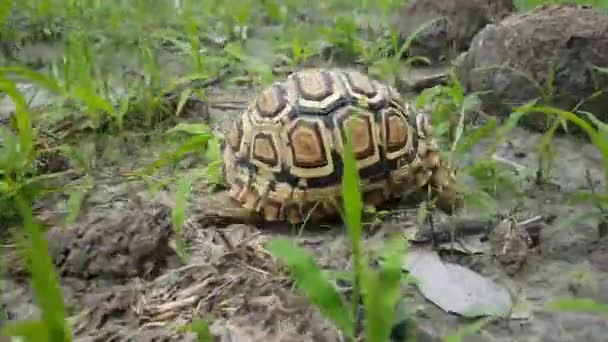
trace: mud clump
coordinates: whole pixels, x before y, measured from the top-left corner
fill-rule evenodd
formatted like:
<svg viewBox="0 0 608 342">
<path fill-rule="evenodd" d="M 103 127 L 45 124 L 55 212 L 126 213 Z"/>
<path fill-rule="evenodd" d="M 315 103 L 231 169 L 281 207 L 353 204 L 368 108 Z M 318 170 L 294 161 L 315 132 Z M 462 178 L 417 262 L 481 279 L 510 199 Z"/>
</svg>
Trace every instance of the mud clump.
<svg viewBox="0 0 608 342">
<path fill-rule="evenodd" d="M 52 228 L 48 233 L 49 249 L 55 263 L 61 275 L 87 279 L 92 278 L 123 278 L 153 275 L 158 273 L 170 257 L 175 254 L 169 243 L 172 230 L 171 223 L 170 208 L 162 206 L 156 206 L 151 208 L 130 206 L 122 210 L 105 213 L 69 228 L 57 227 Z"/>
<path fill-rule="evenodd" d="M 410 55 L 415 56 L 424 56 L 435 62 L 453 58 L 460 52 L 467 50 L 475 34 L 487 25 L 501 20 L 516 9 L 512 0 L 414 0 L 401 7 L 395 20 L 400 34 L 404 39 L 431 20 L 442 18 L 420 33 L 412 43 Z"/>
<path fill-rule="evenodd" d="M 468 92 L 488 92 L 481 95 L 484 110 L 490 113 L 505 116 L 512 112 L 512 107 L 522 105 L 536 98 L 541 98 L 548 88 L 548 81 L 552 80 L 553 95 L 544 104 L 570 110 L 584 101 L 578 109 L 588 111 L 597 115 L 604 115 L 600 119 L 607 120 L 608 92 L 590 99 L 600 88 L 606 90 L 608 83 L 608 74 L 599 72 L 596 67 L 608 67 L 608 12 L 583 6 L 567 5 L 540 6 L 530 12 L 511 16 L 497 24 L 489 25 L 476 35 L 469 50 L 458 58 L 455 64 L 458 77 Z M 535 114 L 522 118 L 522 124 L 534 129 L 543 129 L 546 124 L 546 114 Z"/>
</svg>

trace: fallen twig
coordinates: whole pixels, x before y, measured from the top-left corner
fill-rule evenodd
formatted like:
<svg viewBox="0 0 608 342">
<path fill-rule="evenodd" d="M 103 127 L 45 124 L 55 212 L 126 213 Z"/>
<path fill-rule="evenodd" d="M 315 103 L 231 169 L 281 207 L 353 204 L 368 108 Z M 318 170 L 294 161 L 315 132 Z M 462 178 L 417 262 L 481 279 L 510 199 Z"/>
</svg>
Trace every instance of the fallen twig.
<svg viewBox="0 0 608 342">
<path fill-rule="evenodd" d="M 439 244 L 453 241 L 458 238 L 474 235 L 488 235 L 491 230 L 497 225 L 499 221 L 495 219 L 461 218 L 459 219 L 452 219 L 435 225 L 433 231 L 427 228 L 422 228 L 417 231 L 413 239 L 414 243 L 427 243 L 433 241 L 433 233 L 435 236 L 435 241 Z M 533 240 L 533 245 L 537 245 L 540 231 L 543 228 L 547 218 L 541 215 L 538 215 L 517 223 L 517 225 L 525 229 L 530 235 Z"/>
<path fill-rule="evenodd" d="M 522 165 L 502 157 L 496 154 L 492 154 L 492 159 L 495 161 L 509 166 L 519 173 L 520 173 L 526 170 L 526 167 Z"/>
</svg>

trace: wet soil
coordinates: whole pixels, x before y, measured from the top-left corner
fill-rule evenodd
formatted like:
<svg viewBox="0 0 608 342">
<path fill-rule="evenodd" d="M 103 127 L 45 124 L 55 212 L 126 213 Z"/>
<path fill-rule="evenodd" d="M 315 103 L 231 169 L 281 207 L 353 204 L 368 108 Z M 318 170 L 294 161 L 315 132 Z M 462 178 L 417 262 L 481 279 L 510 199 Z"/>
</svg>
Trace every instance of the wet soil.
<svg viewBox="0 0 608 342">
<path fill-rule="evenodd" d="M 293 282 L 263 246 L 273 236 L 290 236 L 313 252 L 319 264 L 326 268 L 346 269 L 350 266 L 348 244 L 344 228 L 338 224 L 306 228 L 282 226 L 274 227 L 233 224 L 226 227 L 202 226 L 195 214 L 215 199 L 203 183 L 195 185 L 184 233 L 187 254 L 180 256 L 176 251 L 177 240 L 171 229 L 171 208 L 174 203 L 174 190 L 170 185 L 153 191 L 143 182 L 112 176 L 154 159 L 167 146 L 156 146 L 154 141 L 136 143 L 133 137 L 129 158 L 115 158 L 102 164 L 98 185 L 91 192 L 77 222 L 70 229 L 53 228 L 49 236 L 51 249 L 60 273 L 66 303 L 77 341 L 195 341 L 195 336 L 182 328 L 194 318 L 201 317 L 212 320 L 211 331 L 222 341 L 340 341 L 338 331 L 295 290 Z M 517 163 L 521 178 L 520 215 L 528 217 L 535 215 L 554 215 L 555 219 L 542 230 L 539 246 L 531 252 L 522 269 L 510 275 L 503 266 L 488 256 L 445 254 L 446 259 L 458 262 L 508 287 L 526 314 L 518 319 L 501 320 L 483 327 L 479 333 L 464 339 L 470 341 L 603 341 L 608 333 L 608 319 L 601 315 L 554 313 L 544 307 L 548 301 L 560 297 L 580 296 L 608 302 L 608 240 L 598 240 L 597 221 L 589 214 L 595 209 L 589 205 L 569 203 L 570 194 L 586 188 L 585 171 L 602 187 L 601 155 L 586 141 L 560 136 L 553 142 L 556 158 L 550 183 L 543 186 L 534 185 L 539 135 L 516 127 L 508 141 L 500 146 L 496 154 L 510 163 L 504 165 L 509 171 Z M 3 259 L 8 261 L 6 275 L 1 281 L 3 322 L 34 318 L 39 314 L 25 272 L 12 244 L 6 244 Z M 416 323 L 420 341 L 439 341 L 470 321 L 444 312 L 426 300 L 412 286 L 404 285 L 403 295 Z M 217 86 L 208 90 L 209 114 L 213 127 L 221 131 L 259 91 L 260 87 Z M 366 246 L 377 247 L 386 234 L 416 225 L 415 208 L 404 205 L 392 210 L 366 234 Z M 60 223 L 65 214 L 65 197 L 46 204 L 42 211 L 48 222 Z M 481 142 L 458 163 L 466 165 L 482 157 L 491 142 Z M 513 209 L 513 202 L 506 192 L 498 211 L 505 213 Z M 200 164 L 196 158 L 175 168 L 176 175 Z M 466 208 L 462 215 L 481 215 L 480 208 Z M 123 151 L 117 144 L 107 148 Z"/>
</svg>

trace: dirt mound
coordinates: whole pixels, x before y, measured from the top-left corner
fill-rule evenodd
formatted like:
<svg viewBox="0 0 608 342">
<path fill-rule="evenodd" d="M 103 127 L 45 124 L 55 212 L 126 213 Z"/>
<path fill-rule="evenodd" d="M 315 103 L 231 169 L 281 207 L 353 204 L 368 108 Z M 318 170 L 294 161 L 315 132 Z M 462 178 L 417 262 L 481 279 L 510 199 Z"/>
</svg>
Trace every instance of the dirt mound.
<svg viewBox="0 0 608 342">
<path fill-rule="evenodd" d="M 434 61 L 439 61 L 445 59 L 452 59 L 457 53 L 466 50 L 475 34 L 489 23 L 497 22 L 515 10 L 513 0 L 416 0 L 410 1 L 399 10 L 397 18 L 397 27 L 402 37 L 406 37 L 430 20 L 443 17 L 448 20 L 441 20 L 422 32 L 413 43 L 411 53 L 415 56 L 423 55 Z"/>
<path fill-rule="evenodd" d="M 489 25 L 476 35 L 468 52 L 459 57 L 456 69 L 458 76 L 466 89 L 471 92 L 491 91 L 482 95 L 485 110 L 491 113 L 508 115 L 512 106 L 520 105 L 547 94 L 549 80 L 553 79 L 553 98 L 547 103 L 570 111 L 583 100 L 588 100 L 579 108 L 607 118 L 608 92 L 591 100 L 587 99 L 600 87 L 607 91 L 608 73 L 601 74 L 594 67 L 608 67 L 608 11 L 583 6 L 565 5 L 563 6 L 541 6 L 528 13 L 513 15 L 494 25 Z M 525 120 L 528 126 L 535 128 L 544 127 L 544 115 L 536 115 Z"/>
<path fill-rule="evenodd" d="M 87 294 L 82 301 L 84 310 L 72 317 L 74 332 L 79 340 L 113 339 L 121 341 L 136 337 L 140 340 L 166 340 L 195 341 L 193 334 L 184 329 L 195 318 L 208 318 L 213 322 L 210 327 L 211 333 L 220 341 L 246 340 L 251 341 L 339 341 L 339 335 L 336 329 L 322 317 L 318 311 L 310 306 L 307 299 L 292 292 L 293 281 L 287 275 L 284 270 L 262 246 L 270 237 L 253 227 L 236 223 L 223 229 L 204 229 L 190 232 L 191 241 L 186 264 L 181 267 L 173 269 L 149 281 L 117 287 L 95 294 Z"/>
<path fill-rule="evenodd" d="M 175 254 L 169 244 L 169 239 L 172 231 L 171 226 L 170 208 L 164 206 L 140 207 L 134 204 L 129 204 L 126 208 L 100 213 L 70 228 L 54 227 L 48 232 L 49 250 L 61 275 L 82 278 L 100 277 L 105 278 L 122 278 L 157 274 L 166 263 L 168 258 Z"/>
</svg>

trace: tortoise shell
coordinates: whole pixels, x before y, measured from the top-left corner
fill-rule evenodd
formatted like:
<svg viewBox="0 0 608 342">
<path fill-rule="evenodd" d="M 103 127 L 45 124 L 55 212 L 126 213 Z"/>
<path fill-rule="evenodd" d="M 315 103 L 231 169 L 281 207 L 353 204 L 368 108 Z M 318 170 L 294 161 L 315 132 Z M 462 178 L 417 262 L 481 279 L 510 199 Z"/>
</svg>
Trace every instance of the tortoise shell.
<svg viewBox="0 0 608 342">
<path fill-rule="evenodd" d="M 442 164 L 435 141 L 424 138 L 429 134 L 430 126 L 427 116 L 415 114 L 410 106 L 404 103 L 396 90 L 357 71 L 345 69 L 306 69 L 292 74 L 285 79 L 266 88 L 248 107 L 229 129 L 224 150 L 224 175 L 230 196 L 244 207 L 262 215 L 266 221 L 287 221 L 298 224 L 309 217 L 316 219 L 333 216 L 337 213 L 335 205 L 342 193 L 343 157 L 343 144 L 347 126 L 351 133 L 353 147 L 359 171 L 364 203 L 377 206 L 388 200 L 400 197 L 403 191 L 422 187 L 436 174 L 442 176 L 435 183 L 447 183 L 449 176 L 435 171 Z"/>
</svg>

